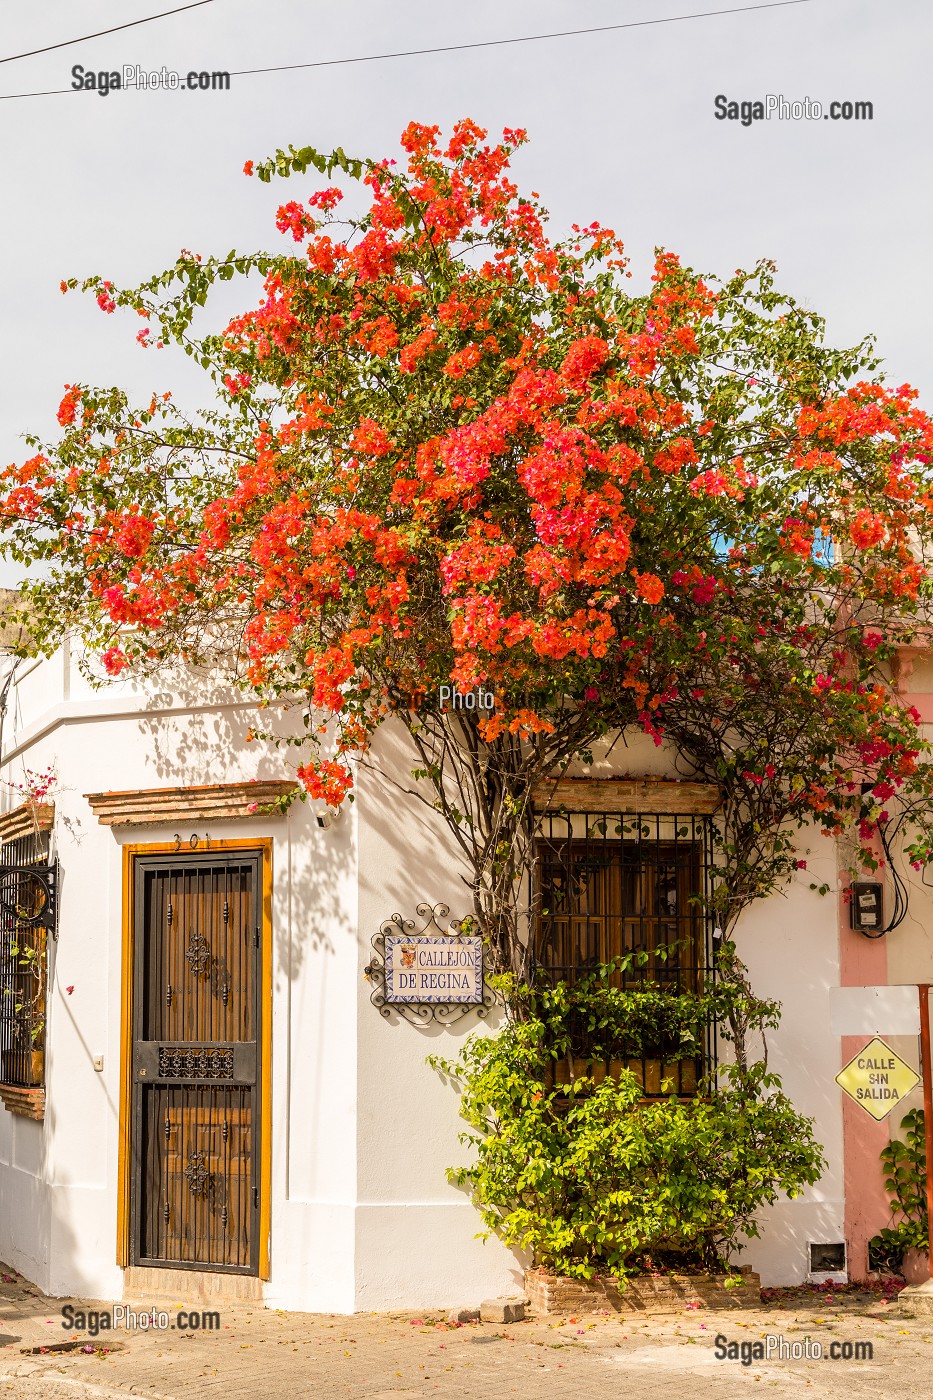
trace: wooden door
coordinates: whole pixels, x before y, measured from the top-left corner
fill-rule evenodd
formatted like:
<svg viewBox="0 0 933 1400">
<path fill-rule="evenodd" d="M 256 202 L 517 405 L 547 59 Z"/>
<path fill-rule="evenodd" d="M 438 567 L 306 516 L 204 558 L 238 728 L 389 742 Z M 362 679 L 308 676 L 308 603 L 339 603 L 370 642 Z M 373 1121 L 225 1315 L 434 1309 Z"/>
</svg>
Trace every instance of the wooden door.
<svg viewBox="0 0 933 1400">
<path fill-rule="evenodd" d="M 137 857 L 135 874 L 134 1011 L 131 1218 L 131 1263 L 257 1274 L 260 1207 L 260 1023 L 261 856 L 248 853 L 226 861 L 208 857 Z"/>
</svg>

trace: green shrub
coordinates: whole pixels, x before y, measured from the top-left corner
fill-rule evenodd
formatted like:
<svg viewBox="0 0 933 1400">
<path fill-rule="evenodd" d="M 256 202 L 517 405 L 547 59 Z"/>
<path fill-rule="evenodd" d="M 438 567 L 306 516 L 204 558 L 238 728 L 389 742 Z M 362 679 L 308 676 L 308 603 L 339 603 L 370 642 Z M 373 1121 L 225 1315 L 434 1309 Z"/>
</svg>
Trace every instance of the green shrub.
<svg viewBox="0 0 933 1400">
<path fill-rule="evenodd" d="M 928 1215 L 926 1193 L 925 1119 L 923 1109 L 914 1109 L 900 1120 L 905 1139 L 893 1139 L 880 1153 L 884 1177 L 884 1184 L 890 1200 L 894 1225 L 883 1229 L 869 1241 L 869 1266 L 874 1269 L 900 1270 L 905 1250 L 912 1248 L 925 1251 L 928 1247 Z"/>
<path fill-rule="evenodd" d="M 570 986 L 565 983 L 535 989 L 535 1013 L 545 1027 L 545 1034 L 558 1059 L 570 1053 L 574 1058 L 607 1061 L 642 1056 L 667 1059 L 692 1058 L 702 1055 L 705 1028 L 709 1013 L 709 999 L 688 991 L 671 991 L 652 983 L 624 989 L 607 985 L 603 975 L 606 969 L 601 968 Z"/>
<path fill-rule="evenodd" d="M 627 1071 L 600 1081 L 584 1076 L 550 1091 L 544 1087 L 546 1066 L 559 1051 L 526 998 L 523 1019 L 511 1019 L 498 1037 L 471 1037 L 456 1061 L 430 1061 L 462 1086 L 461 1112 L 471 1130 L 460 1138 L 476 1150 L 473 1164 L 449 1169 L 448 1179 L 469 1189 L 486 1227 L 508 1244 L 531 1253 L 535 1265 L 583 1279 L 604 1272 L 622 1276 L 648 1257 L 710 1267 L 719 1267 L 744 1237 L 757 1235 L 756 1213 L 784 1191 L 791 1197 L 820 1178 L 823 1162 L 808 1119 L 799 1116 L 763 1064 L 723 1071 L 723 1086 L 700 1098 L 645 1101 L 639 1081 Z"/>
<path fill-rule="evenodd" d="M 493 980 L 517 1020 L 529 1019 L 541 1022 L 541 1034 L 554 1059 L 609 1062 L 642 1056 L 668 1061 L 703 1058 L 708 1024 L 717 1021 L 722 1039 L 734 1041 L 734 1021 L 762 1032 L 779 1024 L 779 1004 L 756 997 L 737 968 L 733 943 L 722 944 L 715 975 L 702 993 L 676 986 L 676 966 L 668 974 L 675 986 L 664 986 L 644 973 L 650 954 L 634 950 L 578 974 L 572 984 L 562 981 L 552 985 L 542 976 L 536 984 L 521 983 L 507 975 Z M 675 944 L 653 951 L 664 978 L 663 966 L 679 949 Z M 633 974 L 637 985 L 614 985 Z"/>
</svg>

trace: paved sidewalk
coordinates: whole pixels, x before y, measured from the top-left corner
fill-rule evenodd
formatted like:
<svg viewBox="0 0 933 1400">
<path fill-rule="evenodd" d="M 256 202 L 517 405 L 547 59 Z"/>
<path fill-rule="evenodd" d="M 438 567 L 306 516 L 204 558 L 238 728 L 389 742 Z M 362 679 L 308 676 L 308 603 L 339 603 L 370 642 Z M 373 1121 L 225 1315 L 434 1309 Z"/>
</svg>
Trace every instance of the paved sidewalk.
<svg viewBox="0 0 933 1400">
<path fill-rule="evenodd" d="M 65 1302 L 88 1313 L 103 1304 L 48 1299 L 12 1271 L 0 1265 L 0 1400 L 117 1400 L 130 1394 L 160 1400 L 193 1400 L 197 1397 L 261 1400 L 347 1400 L 487 1400 L 491 1394 L 561 1400 L 602 1400 L 634 1394 L 653 1400 L 731 1400 L 751 1392 L 832 1400 L 933 1400 L 933 1319 L 901 1319 L 895 1304 L 869 1294 L 789 1294 L 757 1309 L 717 1314 L 695 1311 L 662 1318 L 593 1316 L 536 1320 L 505 1326 L 478 1323 L 449 1329 L 440 1313 L 330 1316 L 272 1312 L 249 1304 L 220 1304 L 222 1329 L 213 1332 L 169 1331 L 102 1332 L 96 1339 L 61 1327 Z M 720 1334 L 738 1344 L 759 1342 L 766 1334 L 782 1334 L 790 1345 L 809 1336 L 828 1352 L 832 1342 L 872 1342 L 873 1360 L 795 1360 L 752 1363 L 716 1359 L 715 1338 Z M 178 1307 L 156 1302 L 175 1320 Z M 55 1352 L 64 1343 L 78 1349 Z"/>
</svg>

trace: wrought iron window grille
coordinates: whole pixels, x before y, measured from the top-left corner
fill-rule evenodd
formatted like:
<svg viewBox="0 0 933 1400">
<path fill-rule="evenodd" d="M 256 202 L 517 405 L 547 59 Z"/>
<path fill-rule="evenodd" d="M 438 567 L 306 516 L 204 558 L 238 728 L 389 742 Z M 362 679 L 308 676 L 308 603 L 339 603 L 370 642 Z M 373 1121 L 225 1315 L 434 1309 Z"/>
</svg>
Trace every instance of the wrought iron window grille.
<svg viewBox="0 0 933 1400">
<path fill-rule="evenodd" d="M 53 861 L 31 865 L 0 863 L 0 917 L 29 928 L 44 928 L 57 938 L 57 905 L 58 861 Z"/>
<path fill-rule="evenodd" d="M 0 1082 L 17 1087 L 38 1088 L 43 1084 L 48 971 L 48 940 L 57 938 L 58 863 L 49 857 L 49 832 L 39 832 L 20 837 L 0 846 Z"/>
<path fill-rule="evenodd" d="M 675 998 L 683 994 L 699 997 L 713 988 L 716 976 L 716 928 L 708 911 L 713 856 L 710 819 L 696 815 L 601 813 L 561 810 L 543 815 L 535 852 L 539 905 L 535 950 L 538 975 L 552 983 L 574 984 L 603 965 L 616 964 L 609 984 L 624 992 L 654 990 Z M 681 1058 L 673 1041 L 659 1033 L 657 1045 L 643 1044 L 637 1053 L 618 1053 L 605 1068 L 632 1070 L 640 1080 L 647 1098 L 662 1097 L 668 1082 L 681 1097 L 693 1096 L 703 1078 L 716 1072 L 717 1029 L 713 1015 L 704 1015 L 700 1053 Z M 570 1026 L 575 1050 L 585 1062 L 593 1038 L 582 1023 Z"/>
</svg>

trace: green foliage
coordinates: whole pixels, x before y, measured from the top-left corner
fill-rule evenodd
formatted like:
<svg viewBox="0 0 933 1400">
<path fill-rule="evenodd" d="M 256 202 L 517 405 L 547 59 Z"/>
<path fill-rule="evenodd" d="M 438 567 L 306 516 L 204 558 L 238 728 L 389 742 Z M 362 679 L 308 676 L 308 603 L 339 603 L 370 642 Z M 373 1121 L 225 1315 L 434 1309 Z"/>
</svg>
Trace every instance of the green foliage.
<svg viewBox="0 0 933 1400">
<path fill-rule="evenodd" d="M 883 1228 L 869 1243 L 869 1264 L 874 1268 L 900 1269 L 905 1249 L 927 1250 L 928 1244 L 928 1217 L 926 1191 L 925 1123 L 923 1110 L 915 1109 L 907 1113 L 900 1122 L 905 1138 L 892 1140 L 880 1153 L 885 1187 L 890 1201 L 894 1226 Z"/>
<path fill-rule="evenodd" d="M 611 1060 L 640 1055 L 665 1058 L 688 1058 L 700 1055 L 707 1014 L 707 999 L 690 992 L 677 993 L 650 983 L 636 989 L 624 989 L 601 985 L 560 986 L 542 993 L 538 998 L 542 1013 L 555 1033 L 555 1045 L 560 1036 L 570 1052 L 578 1056 L 587 1053 L 593 1060 Z"/>
<path fill-rule="evenodd" d="M 711 998 L 688 991 L 669 990 L 649 980 L 635 987 L 613 985 L 635 966 L 645 967 L 648 953 L 631 952 L 581 974 L 572 985 L 565 982 L 530 986 L 510 977 L 499 979 L 499 988 L 520 1017 L 538 1018 L 544 1028 L 545 1040 L 556 1060 L 569 1055 L 576 1059 L 607 1061 L 642 1055 L 664 1059 L 693 1058 L 702 1054 L 704 1032 L 711 1010 Z M 673 949 L 661 949 L 653 955 L 663 961 Z"/>
<path fill-rule="evenodd" d="M 648 978 L 635 987 L 613 986 L 634 969 L 644 969 L 649 961 L 649 952 L 633 951 L 579 974 L 573 984 L 539 982 L 532 987 L 509 975 L 496 979 L 496 988 L 520 1019 L 535 1018 L 544 1026 L 545 1041 L 556 1061 L 571 1055 L 576 1060 L 605 1061 L 641 1056 L 670 1061 L 700 1057 L 709 1021 L 718 1022 L 724 1039 L 731 1039 L 730 1019 L 738 1016 L 760 1028 L 777 1025 L 779 1011 L 776 1002 L 764 1001 L 752 994 L 747 985 L 728 975 L 726 956 L 734 956 L 734 944 L 726 944 L 718 959 L 721 976 L 704 992 L 665 987 Z M 662 966 L 675 955 L 678 946 L 672 945 L 650 953 Z"/>
<path fill-rule="evenodd" d="M 686 1262 L 716 1268 L 740 1245 L 740 1237 L 757 1234 L 756 1213 L 783 1191 L 792 1196 L 821 1176 L 822 1155 L 811 1134 L 811 1121 L 798 1115 L 764 1064 L 723 1071 L 723 1086 L 693 1100 L 643 1100 L 641 1085 L 628 1070 L 600 1081 L 582 1074 L 571 1084 L 548 1090 L 545 1085 L 546 1066 L 561 1049 L 562 1038 L 552 1039 L 553 1026 L 526 1005 L 524 1019 L 511 1019 L 498 1037 L 471 1037 L 455 1062 L 435 1057 L 429 1062 L 462 1086 L 461 1112 L 471 1130 L 460 1138 L 476 1152 L 473 1164 L 449 1169 L 449 1180 L 469 1189 L 489 1234 L 496 1233 L 508 1244 L 531 1253 L 536 1264 L 578 1278 L 605 1271 L 623 1276 L 649 1257 L 675 1256 Z M 558 1025 L 573 996 L 567 988 L 542 997 L 545 1016 L 555 1015 Z M 606 990 L 603 1005 L 636 1006 L 634 1037 L 649 1002 L 624 1002 Z M 686 997 L 683 1019 L 696 1016 L 698 999 Z M 669 1015 L 667 995 L 657 992 L 657 1005 Z"/>
<path fill-rule="evenodd" d="M 900 1229 L 896 1227 L 885 1227 L 868 1242 L 868 1263 L 870 1271 L 880 1271 L 894 1273 L 900 1272 L 903 1262 L 904 1251 L 907 1246 L 902 1239 Z"/>
<path fill-rule="evenodd" d="M 43 1048 L 45 1024 L 45 952 L 44 943 L 38 946 L 28 941 L 21 942 L 14 933 L 6 951 L 9 969 L 19 974 L 15 982 L 15 988 L 8 986 L 3 989 L 3 1012 L 29 1039 L 30 1048 Z"/>
<path fill-rule="evenodd" d="M 716 973 L 705 992 L 665 986 L 647 978 L 635 987 L 618 985 L 634 969 L 645 969 L 651 957 L 661 965 L 656 974 L 663 978 L 665 964 L 676 955 L 677 945 L 656 948 L 651 954 L 634 950 L 578 975 L 573 984 L 542 981 L 532 986 L 508 974 L 495 979 L 495 987 L 518 1019 L 536 1019 L 541 1022 L 545 1041 L 553 1058 L 605 1062 L 640 1056 L 671 1061 L 702 1056 L 707 1026 L 715 1022 L 722 1040 L 743 1042 L 749 1030 L 765 1031 L 779 1025 L 780 1004 L 757 997 L 747 983 L 732 942 L 722 942 L 716 960 Z"/>
</svg>

